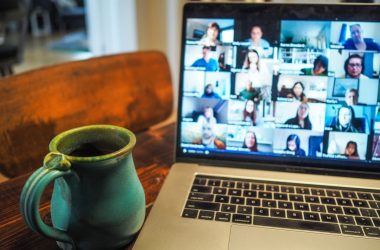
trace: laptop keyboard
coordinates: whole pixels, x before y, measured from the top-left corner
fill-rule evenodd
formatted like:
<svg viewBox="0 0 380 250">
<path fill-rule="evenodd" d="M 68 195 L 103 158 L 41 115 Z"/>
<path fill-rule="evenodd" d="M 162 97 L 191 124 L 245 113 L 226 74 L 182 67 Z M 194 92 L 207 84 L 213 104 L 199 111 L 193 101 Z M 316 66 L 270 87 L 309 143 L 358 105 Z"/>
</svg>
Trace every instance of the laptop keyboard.
<svg viewBox="0 0 380 250">
<path fill-rule="evenodd" d="M 332 233 L 369 237 L 375 237 L 380 238 L 380 190 L 341 188 L 325 186 L 300 184 L 244 179 L 220 177 L 201 175 L 196 175 L 182 213 L 182 217 L 231 223 L 256 225 Z"/>
</svg>

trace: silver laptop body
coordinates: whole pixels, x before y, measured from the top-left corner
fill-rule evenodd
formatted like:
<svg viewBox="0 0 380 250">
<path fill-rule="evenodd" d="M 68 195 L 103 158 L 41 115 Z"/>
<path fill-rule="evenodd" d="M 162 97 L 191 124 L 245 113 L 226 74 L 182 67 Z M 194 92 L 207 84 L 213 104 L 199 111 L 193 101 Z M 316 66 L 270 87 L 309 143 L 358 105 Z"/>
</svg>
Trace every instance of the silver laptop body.
<svg viewBox="0 0 380 250">
<path fill-rule="evenodd" d="M 133 249 L 357 249 L 380 249 L 380 93 L 379 82 L 380 60 L 380 6 L 374 4 L 360 5 L 211 4 L 193 3 L 184 6 L 176 160 L 144 225 Z"/>
</svg>

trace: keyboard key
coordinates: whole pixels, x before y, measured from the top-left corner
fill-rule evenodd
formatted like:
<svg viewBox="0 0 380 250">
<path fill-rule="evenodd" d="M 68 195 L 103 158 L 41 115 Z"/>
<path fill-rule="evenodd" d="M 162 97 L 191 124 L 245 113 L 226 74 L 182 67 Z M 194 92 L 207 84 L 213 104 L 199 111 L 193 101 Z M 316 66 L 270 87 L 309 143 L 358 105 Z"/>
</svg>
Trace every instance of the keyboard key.
<svg viewBox="0 0 380 250">
<path fill-rule="evenodd" d="M 346 191 L 342 191 L 342 196 L 345 198 L 356 199 L 357 197 L 355 193 L 356 192 Z"/>
<path fill-rule="evenodd" d="M 255 207 L 254 210 L 254 215 L 263 216 L 268 216 L 269 214 L 269 209 L 265 208 L 263 208 Z"/>
<path fill-rule="evenodd" d="M 358 209 L 357 208 L 345 207 L 343 209 L 345 214 L 350 215 L 360 215 L 360 213 Z"/>
<path fill-rule="evenodd" d="M 207 202 L 195 201 L 187 201 L 186 206 L 186 208 L 194 209 L 209 210 L 214 211 L 218 211 L 220 207 L 220 204 L 216 203 Z"/>
<path fill-rule="evenodd" d="M 371 208 L 376 209 L 380 209 L 380 202 L 374 201 L 370 201 L 368 202 Z"/>
<path fill-rule="evenodd" d="M 257 196 L 257 192 L 256 191 L 248 190 L 244 190 L 243 192 L 243 196 L 248 197 L 255 198 Z"/>
<path fill-rule="evenodd" d="M 212 189 L 211 187 L 203 186 L 201 186 L 193 185 L 191 189 L 191 192 L 196 192 L 207 193 L 211 193 Z"/>
<path fill-rule="evenodd" d="M 202 186 L 206 185 L 206 179 L 204 178 L 198 178 L 198 177 L 194 179 L 193 185 L 204 185 Z"/>
<path fill-rule="evenodd" d="M 302 219 L 302 212 L 298 211 L 291 210 L 287 210 L 287 217 L 291 219 Z"/>
<path fill-rule="evenodd" d="M 214 194 L 224 195 L 227 194 L 227 189 L 225 188 L 214 188 L 213 191 Z"/>
<path fill-rule="evenodd" d="M 380 230 L 379 228 L 371 227 L 363 227 L 364 232 L 366 236 L 371 237 L 375 237 L 380 238 Z"/>
<path fill-rule="evenodd" d="M 288 195 L 283 193 L 275 193 L 274 195 L 274 199 L 279 200 L 288 200 Z"/>
<path fill-rule="evenodd" d="M 214 200 L 214 196 L 213 194 L 197 193 L 191 192 L 188 199 L 190 200 L 207 201 L 212 201 Z"/>
<path fill-rule="evenodd" d="M 215 202 L 225 203 L 229 203 L 229 196 L 220 195 L 216 195 L 215 200 Z"/>
<path fill-rule="evenodd" d="M 262 184 L 252 183 L 251 185 L 251 189 L 254 190 L 264 190 L 264 185 Z"/>
<path fill-rule="evenodd" d="M 337 224 L 325 223 L 311 221 L 293 220 L 278 218 L 267 217 L 263 217 L 257 216 L 258 217 L 254 217 L 253 224 L 256 225 L 276 227 L 287 228 L 292 229 L 307 230 L 332 233 L 340 233 L 339 227 Z"/>
<path fill-rule="evenodd" d="M 259 198 L 268 199 L 272 199 L 272 193 L 268 192 L 259 192 L 258 195 Z"/>
<path fill-rule="evenodd" d="M 353 217 L 351 216 L 342 215 L 338 215 L 338 219 L 339 223 L 344 224 L 350 224 L 355 225 L 355 222 Z"/>
<path fill-rule="evenodd" d="M 345 206 L 352 206 L 352 203 L 349 199 L 337 198 L 336 201 L 338 205 Z"/>
<path fill-rule="evenodd" d="M 335 206 L 327 206 L 327 212 L 330 213 L 339 214 L 343 214 L 343 211 L 341 207 Z"/>
<path fill-rule="evenodd" d="M 198 210 L 190 209 L 184 209 L 183 214 L 182 212 L 182 217 L 189 218 L 197 218 L 198 214 Z"/>
<path fill-rule="evenodd" d="M 238 189 L 229 189 L 228 194 L 230 195 L 237 196 L 241 196 L 242 191 Z"/>
<path fill-rule="evenodd" d="M 233 214 L 232 218 L 232 222 L 237 223 L 248 224 L 252 224 L 252 216 L 248 215 L 234 214 Z"/>
<path fill-rule="evenodd" d="M 235 182 L 233 181 L 223 181 L 222 186 L 223 187 L 231 188 L 235 188 Z"/>
<path fill-rule="evenodd" d="M 366 226 L 372 226 L 372 223 L 370 218 L 366 217 L 355 217 L 355 222 L 356 220 L 357 225 Z"/>
<path fill-rule="evenodd" d="M 266 191 L 275 192 L 279 192 L 279 186 L 277 185 L 271 185 L 267 184 L 266 187 Z"/>
<path fill-rule="evenodd" d="M 371 194 L 369 193 L 357 193 L 359 199 L 366 200 L 373 200 L 373 198 Z"/>
<path fill-rule="evenodd" d="M 282 186 L 281 188 L 281 192 L 285 193 L 289 193 L 287 194 L 291 193 L 295 193 L 295 191 L 294 187 L 286 186 Z"/>
<path fill-rule="evenodd" d="M 362 216 L 369 217 L 378 217 L 376 211 L 373 209 L 367 209 L 361 208 L 360 211 Z"/>
<path fill-rule="evenodd" d="M 304 219 L 307 220 L 316 221 L 320 221 L 319 214 L 317 213 L 308 212 L 304 212 Z"/>
<path fill-rule="evenodd" d="M 309 195 L 310 193 L 310 192 L 309 188 L 303 187 L 296 187 L 296 193 L 299 194 Z"/>
<path fill-rule="evenodd" d="M 366 208 L 370 206 L 368 204 L 367 201 L 361 200 L 353 200 L 353 203 L 355 207 L 364 207 Z"/>
<path fill-rule="evenodd" d="M 326 192 L 327 196 L 334 197 L 341 197 L 340 191 L 338 190 L 327 190 Z"/>
<path fill-rule="evenodd" d="M 372 221 L 375 226 L 380 228 L 380 218 L 372 218 Z"/>
<path fill-rule="evenodd" d="M 210 179 L 210 181 L 209 179 L 207 185 L 209 186 L 213 186 L 216 187 L 214 186 L 219 187 L 221 185 L 221 181 L 219 180 Z"/>
<path fill-rule="evenodd" d="M 213 220 L 214 218 L 214 212 L 212 211 L 200 211 L 199 214 L 198 218 L 200 219 L 209 220 Z"/>
<path fill-rule="evenodd" d="M 247 198 L 246 203 L 246 205 L 253 206 L 261 206 L 261 203 L 259 199 L 253 199 Z"/>
<path fill-rule="evenodd" d="M 235 204 L 245 204 L 245 198 L 241 197 L 237 197 L 233 196 L 230 198 L 230 203 Z"/>
<path fill-rule="evenodd" d="M 320 216 L 322 221 L 326 222 L 330 222 L 335 223 L 337 222 L 337 218 L 336 215 L 332 214 L 321 214 Z"/>
<path fill-rule="evenodd" d="M 315 204 L 311 204 L 310 207 L 311 211 L 316 212 L 321 212 L 325 213 L 326 211 L 325 205 Z"/>
<path fill-rule="evenodd" d="M 237 184 L 237 188 L 244 189 L 249 189 L 250 184 L 247 182 L 238 182 Z"/>
<path fill-rule="evenodd" d="M 309 211 L 309 205 L 306 203 L 294 203 L 294 209 L 297 210 Z"/>
<path fill-rule="evenodd" d="M 222 204 L 221 209 L 222 213 L 223 212 L 235 213 L 236 211 L 236 205 L 226 204 Z"/>
<path fill-rule="evenodd" d="M 270 216 L 274 217 L 285 218 L 285 210 L 279 209 L 271 209 L 270 212 Z"/>
<path fill-rule="evenodd" d="M 215 216 L 215 220 L 218 221 L 230 222 L 231 218 L 231 214 L 229 213 L 227 213 L 217 212 Z"/>
<path fill-rule="evenodd" d="M 289 200 L 291 201 L 304 202 L 303 196 L 302 195 L 298 195 L 293 194 L 289 195 Z"/>
<path fill-rule="evenodd" d="M 287 209 L 293 209 L 293 206 L 291 202 L 278 201 L 278 208 Z"/>
<path fill-rule="evenodd" d="M 321 202 L 322 204 L 335 205 L 336 203 L 334 198 L 328 197 L 321 197 Z"/>
<path fill-rule="evenodd" d="M 380 201 L 380 193 L 375 193 L 374 192 L 373 197 L 375 200 Z"/>
<path fill-rule="evenodd" d="M 326 196 L 325 190 L 323 189 L 313 189 L 312 187 L 311 192 L 312 195 L 321 196 Z"/>
<path fill-rule="evenodd" d="M 344 225 L 342 225 L 340 226 L 343 234 L 355 235 L 360 236 L 364 236 L 364 234 L 360 226 Z"/>
<path fill-rule="evenodd" d="M 320 203 L 319 197 L 315 196 L 305 196 L 305 202 L 312 203 Z"/>
<path fill-rule="evenodd" d="M 244 214 L 252 214 L 252 207 L 244 206 L 238 206 L 237 213 Z"/>
<path fill-rule="evenodd" d="M 276 202 L 277 201 L 271 200 L 262 200 L 262 206 L 264 207 L 275 208 L 277 207 Z"/>
</svg>

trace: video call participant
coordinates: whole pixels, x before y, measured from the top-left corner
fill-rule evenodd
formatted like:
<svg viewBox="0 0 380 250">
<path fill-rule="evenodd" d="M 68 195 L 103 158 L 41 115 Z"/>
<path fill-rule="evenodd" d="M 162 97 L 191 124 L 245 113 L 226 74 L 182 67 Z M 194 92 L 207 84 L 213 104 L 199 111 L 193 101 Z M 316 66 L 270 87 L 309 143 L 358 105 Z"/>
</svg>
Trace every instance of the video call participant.
<svg viewBox="0 0 380 250">
<path fill-rule="evenodd" d="M 213 109 L 209 106 L 207 106 L 204 108 L 203 115 L 199 115 L 198 120 L 197 119 L 198 124 L 202 125 L 207 124 L 215 125 L 217 122 L 216 118 L 214 117 L 214 113 Z"/>
<path fill-rule="evenodd" d="M 364 62 L 363 58 L 360 55 L 356 54 L 352 54 L 354 55 L 350 55 L 346 60 L 344 64 L 345 76 L 345 78 L 364 79 L 368 79 L 368 77 L 366 75 L 362 74 L 364 71 Z"/>
<path fill-rule="evenodd" d="M 346 105 L 350 106 L 357 105 L 358 103 L 358 99 L 359 95 L 357 90 L 350 88 L 352 89 L 347 89 L 345 95 L 345 101 Z"/>
<path fill-rule="evenodd" d="M 225 145 L 224 142 L 216 138 L 215 132 L 214 129 L 214 125 L 206 123 L 201 126 L 201 139 L 197 140 L 196 140 L 192 143 L 195 144 L 203 145 L 207 148 L 214 148 L 221 149 L 225 149 Z"/>
<path fill-rule="evenodd" d="M 345 148 L 344 156 L 345 156 L 349 159 L 359 159 L 358 151 L 357 147 L 357 143 L 353 141 L 348 141 Z"/>
<path fill-rule="evenodd" d="M 305 68 L 301 69 L 301 71 L 304 75 L 317 76 L 327 76 L 328 74 L 328 59 L 326 56 L 320 55 L 314 60 L 313 67 L 314 68 Z"/>
<path fill-rule="evenodd" d="M 256 134 L 252 131 L 247 131 L 247 133 L 245 135 L 243 144 L 243 148 L 247 148 L 248 149 L 252 152 L 257 152 L 257 141 Z"/>
<path fill-rule="evenodd" d="M 338 116 L 335 120 L 335 124 L 332 125 L 333 129 L 333 131 L 350 132 L 362 132 L 361 128 L 360 128 L 356 126 L 355 125 L 353 121 L 355 121 L 355 114 L 353 108 L 350 106 L 343 106 L 338 109 Z"/>
<path fill-rule="evenodd" d="M 305 88 L 302 82 L 299 81 L 295 83 L 294 84 L 292 88 L 291 93 L 286 97 L 291 98 L 292 98 L 298 101 L 305 102 L 307 102 L 307 98 L 304 92 Z"/>
<path fill-rule="evenodd" d="M 295 134 L 290 134 L 287 138 L 286 144 L 286 148 L 285 151 L 289 152 L 294 153 L 295 156 L 306 156 L 306 155 L 305 151 L 301 148 L 300 147 L 301 142 L 299 136 Z"/>
<path fill-rule="evenodd" d="M 221 44 L 217 39 L 220 31 L 220 26 L 215 22 L 211 22 L 213 23 L 209 23 L 208 26 L 206 33 L 202 38 L 200 41 L 200 42 L 202 45 L 214 47 Z"/>
<path fill-rule="evenodd" d="M 246 100 L 251 100 L 257 103 L 259 101 L 260 97 L 260 90 L 256 88 L 253 88 L 253 85 L 251 81 L 249 80 L 247 80 L 246 83 L 246 88 L 241 91 L 240 92 L 238 96 L 240 98 Z"/>
<path fill-rule="evenodd" d="M 247 100 L 245 103 L 244 109 L 243 112 L 243 121 L 247 122 L 251 122 L 253 124 L 251 125 L 256 125 L 256 110 L 255 103 L 251 100 Z"/>
<path fill-rule="evenodd" d="M 355 25 L 350 25 L 350 30 L 351 38 L 347 39 L 345 43 L 344 44 L 344 49 L 355 50 L 366 51 L 364 50 L 371 51 L 380 51 L 380 49 L 379 44 L 378 44 L 371 38 L 364 38 L 363 35 L 363 30 L 360 24 L 353 24 Z"/>
<path fill-rule="evenodd" d="M 259 26 L 256 25 L 251 28 L 250 37 L 251 38 L 246 39 L 246 42 L 250 42 L 249 48 L 254 49 L 258 51 L 260 55 L 265 57 L 270 56 L 271 52 L 270 50 L 269 52 L 270 46 L 269 42 L 262 38 L 263 34 L 262 30 L 260 26 Z"/>
<path fill-rule="evenodd" d="M 221 98 L 218 94 L 213 91 L 213 85 L 211 84 L 207 84 L 204 89 L 204 92 L 202 96 L 200 97 L 202 98 L 206 98 L 221 99 Z"/>
<path fill-rule="evenodd" d="M 194 67 L 200 67 L 205 68 L 206 71 L 218 71 L 219 69 L 218 63 L 215 59 L 211 58 L 211 47 L 207 46 L 204 46 L 202 49 L 202 58 L 197 59 L 191 66 Z"/>
<path fill-rule="evenodd" d="M 285 123 L 285 124 L 290 125 L 296 125 L 301 129 L 312 129 L 312 125 L 310 120 L 309 117 L 309 105 L 306 103 L 301 103 L 298 108 L 296 116 L 293 118 L 288 119 Z"/>
<path fill-rule="evenodd" d="M 248 71 L 248 76 L 249 80 L 251 80 L 255 88 L 256 87 L 262 87 L 267 84 L 265 84 L 265 76 L 269 74 L 268 70 L 265 66 L 261 64 L 260 57 L 258 51 L 253 49 L 249 49 L 245 58 L 244 64 L 243 65 L 243 69 L 247 69 Z"/>
</svg>

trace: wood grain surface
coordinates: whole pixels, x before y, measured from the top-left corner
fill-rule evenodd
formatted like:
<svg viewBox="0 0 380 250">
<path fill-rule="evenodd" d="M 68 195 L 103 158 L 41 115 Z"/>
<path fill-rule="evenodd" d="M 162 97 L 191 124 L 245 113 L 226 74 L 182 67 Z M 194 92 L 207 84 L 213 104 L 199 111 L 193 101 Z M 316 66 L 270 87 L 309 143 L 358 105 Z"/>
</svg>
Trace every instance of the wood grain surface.
<svg viewBox="0 0 380 250">
<path fill-rule="evenodd" d="M 173 102 L 171 77 L 167 59 L 161 52 L 135 52 L 101 57 L 55 65 L 0 79 L 0 172 L 9 177 L 15 177 L 29 172 L 41 164 L 42 158 L 48 151 L 47 145 L 56 134 L 75 127 L 93 124 L 111 124 L 125 127 L 135 132 L 143 131 L 171 115 Z"/>
<path fill-rule="evenodd" d="M 137 134 L 137 143 L 133 152 L 133 156 L 138 174 L 144 188 L 146 196 L 146 201 L 148 212 L 151 204 L 155 201 L 170 168 L 174 161 L 175 125 L 171 124 L 163 127 L 150 130 Z M 59 249 L 54 240 L 45 238 L 30 230 L 26 225 L 22 219 L 19 210 L 19 199 L 20 193 L 25 182 L 31 173 L 28 173 L 0 184 L 0 250 L 13 249 Z M 50 223 L 50 209 L 49 202 L 52 190 L 50 186 L 44 194 L 41 201 L 41 215 L 46 223 Z M 132 243 L 124 249 L 132 249 Z"/>
</svg>

